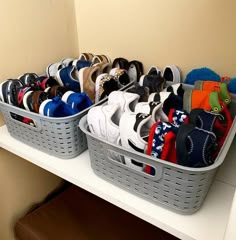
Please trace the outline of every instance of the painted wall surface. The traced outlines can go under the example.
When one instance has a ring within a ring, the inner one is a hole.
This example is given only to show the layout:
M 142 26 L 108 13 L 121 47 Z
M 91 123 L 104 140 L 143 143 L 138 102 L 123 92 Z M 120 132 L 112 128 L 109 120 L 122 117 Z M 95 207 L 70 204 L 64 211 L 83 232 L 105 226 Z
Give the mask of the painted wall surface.
M 39 74 L 44 73 L 47 65 L 57 61 L 64 57 L 75 56 L 78 51 L 75 15 L 74 10 L 74 0 L 25 0 L 21 1 L 17 0 L 10 0 L 6 1 L 0 0 L 0 82 L 10 78 L 15 78 L 26 72 L 35 72 Z M 13 228 L 15 221 L 27 211 L 32 205 L 41 201 L 50 192 L 61 183 L 61 179 L 53 175 L 0 148 L 0 190 L 1 194 L 0 201 L 0 239 L 5 240 L 13 240 Z M 0 118 L 1 126 L 4 120 Z
M 128 0 L 113 1 L 105 0 L 81 1 L 75 0 L 79 46 L 79 52 L 91 52 L 97 54 L 106 53 L 113 59 L 116 57 L 124 57 L 130 60 L 136 59 L 142 61 L 146 70 L 153 64 L 163 69 L 166 65 L 173 64 L 179 65 L 184 75 L 192 69 L 207 66 L 211 68 L 221 75 L 228 75 L 232 77 L 236 77 L 236 61 L 235 46 L 236 38 L 235 17 L 236 1 L 232 0 L 228 1 L 220 0 L 181 0 L 177 1 L 171 0 Z

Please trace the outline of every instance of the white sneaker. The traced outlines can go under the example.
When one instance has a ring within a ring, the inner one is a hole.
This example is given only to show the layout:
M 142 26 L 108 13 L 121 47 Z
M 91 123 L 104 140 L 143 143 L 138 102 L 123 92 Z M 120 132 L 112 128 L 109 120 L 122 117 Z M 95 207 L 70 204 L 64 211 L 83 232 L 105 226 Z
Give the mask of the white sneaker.
M 125 112 L 134 112 L 135 108 L 136 103 L 137 104 L 140 97 L 138 94 L 126 92 L 120 91 L 114 91 L 110 93 L 108 97 L 108 104 L 110 105 L 114 104 L 118 104 L 120 107 L 119 114 L 119 118 Z
M 149 95 L 148 102 L 159 102 L 164 103 L 165 100 L 170 96 L 171 92 L 159 92 L 157 93 L 153 93 Z
M 88 111 L 87 118 L 87 120 L 90 132 L 101 138 L 108 141 L 109 142 L 117 144 L 119 143 L 120 136 L 119 123 L 119 117 L 118 119 L 117 114 L 119 107 L 119 105 L 99 105 L 101 106 L 96 106 L 92 108 Z
M 175 84 L 176 83 L 180 83 L 181 81 L 181 72 L 179 68 L 175 65 L 169 65 L 167 66 L 166 66 L 163 72 L 163 77 L 167 82 L 171 82 Z
M 64 63 L 58 62 L 56 63 L 55 63 L 48 65 L 46 69 L 46 73 L 47 77 L 56 77 L 57 72 L 64 67 L 66 67 L 62 64 Z
M 71 66 L 74 60 L 73 58 L 65 58 L 61 60 L 61 63 L 66 67 Z
M 151 118 L 153 122 L 154 123 L 161 120 L 164 121 L 168 121 L 168 118 L 164 112 L 163 113 L 162 107 L 162 103 L 160 102 L 140 102 L 136 104 L 135 109 L 135 113 L 143 113 L 151 115 Z
M 151 115 L 144 114 L 142 113 L 137 113 L 139 114 L 128 112 L 124 112 L 122 116 L 121 117 L 119 127 L 120 127 L 120 131 L 121 145 L 127 149 L 136 151 L 140 153 L 145 153 L 148 142 L 147 143 L 150 130 L 151 127 L 153 123 L 151 119 Z M 125 164 L 134 169 L 135 169 L 139 171 L 144 171 L 145 166 L 141 163 L 136 161 L 135 159 L 131 159 L 127 157 L 125 157 Z

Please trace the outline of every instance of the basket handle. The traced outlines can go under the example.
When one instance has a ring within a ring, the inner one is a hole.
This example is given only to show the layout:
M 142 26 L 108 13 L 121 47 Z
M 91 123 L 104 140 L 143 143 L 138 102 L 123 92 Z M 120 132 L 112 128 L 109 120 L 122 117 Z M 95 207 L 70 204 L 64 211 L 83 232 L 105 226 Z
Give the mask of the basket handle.
M 111 161 L 114 163 L 121 165 L 125 168 L 130 170 L 131 171 L 139 174 L 148 178 L 152 180 L 159 180 L 162 178 L 163 174 L 163 164 L 160 162 L 153 160 L 150 156 L 146 155 L 145 156 L 145 157 L 141 154 L 126 149 L 119 146 L 114 146 L 108 143 L 103 145 L 104 150 L 104 154 L 107 161 Z M 131 160 L 143 165 L 143 169 L 147 168 L 145 167 L 147 166 L 151 166 L 154 170 L 155 168 L 155 174 L 153 175 L 150 174 L 145 172 L 146 171 L 140 169 L 134 165 L 130 164 L 126 164 L 124 163 L 128 161 L 132 161 Z M 124 159 L 124 162 L 115 160 L 114 155 L 119 156 L 120 159 Z
M 4 108 L 7 110 L 8 118 L 9 119 L 10 119 L 16 123 L 23 126 L 36 131 L 40 132 L 42 129 L 42 125 L 41 123 L 40 116 L 38 116 L 38 114 L 26 111 L 27 110 L 22 109 L 9 105 L 8 106 Z M 22 119 L 20 119 L 21 117 Z M 23 119 L 23 121 L 21 120 Z
M 164 165 L 163 160 L 157 159 L 154 160 L 152 157 L 136 152 L 128 150 L 120 146 L 111 143 L 105 140 L 100 139 L 98 140 L 95 135 L 95 141 L 100 141 L 101 145 L 101 148 L 104 148 L 104 157 L 105 157 L 107 161 L 111 161 L 115 164 L 122 166 L 124 168 L 129 169 L 129 170 L 144 176 L 152 180 L 159 180 L 162 178 Z M 134 161 L 142 163 L 142 164 L 152 166 L 155 170 L 155 175 L 151 175 L 145 172 L 141 171 L 139 171 L 125 164 L 114 159 L 111 155 L 116 155 L 129 158 L 134 160 Z M 88 131 L 87 116 L 85 115 L 80 119 L 79 124 L 80 129 L 88 136 L 88 135 L 93 138 L 94 138 L 94 136 Z

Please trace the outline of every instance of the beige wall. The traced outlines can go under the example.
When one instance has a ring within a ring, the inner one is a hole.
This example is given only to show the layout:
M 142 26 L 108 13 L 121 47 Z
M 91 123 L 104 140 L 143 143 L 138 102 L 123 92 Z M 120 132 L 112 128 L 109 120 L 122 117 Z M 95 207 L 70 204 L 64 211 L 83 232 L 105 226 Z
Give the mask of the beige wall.
M 151 65 L 156 65 L 163 69 L 167 64 L 175 64 L 179 66 L 185 74 L 192 69 L 200 67 L 207 66 L 213 69 L 221 75 L 227 75 L 236 77 L 236 59 L 235 48 L 236 38 L 235 17 L 236 1 L 232 0 L 227 1 L 221 0 L 156 0 L 122 0 L 118 1 L 102 0 L 84 1 L 75 0 L 78 26 L 79 48 L 80 52 L 89 51 L 97 54 L 102 53 L 109 54 L 112 58 L 122 56 L 130 60 L 137 59 L 143 62 L 146 70 Z
M 68 56 L 75 56 L 78 51 L 76 29 L 75 25 L 74 0 L 10 0 L 6 1 L 0 0 L 0 81 L 10 78 L 15 78 L 21 74 L 27 72 L 43 73 L 47 64 L 54 62 Z M 13 234 L 12 228 L 16 219 L 24 214 L 32 204 L 39 202 L 51 191 L 61 183 L 61 179 L 51 174 L 0 148 L 0 240 L 13 240 Z M 3 123 L 1 118 L 0 123 Z

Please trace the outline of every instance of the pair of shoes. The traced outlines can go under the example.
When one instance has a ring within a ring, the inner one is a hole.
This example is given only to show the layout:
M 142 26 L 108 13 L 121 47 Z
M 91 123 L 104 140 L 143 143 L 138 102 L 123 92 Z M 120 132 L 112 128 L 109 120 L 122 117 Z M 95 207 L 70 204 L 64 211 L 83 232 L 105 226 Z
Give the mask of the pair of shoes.
M 92 59 L 92 64 L 95 65 L 93 64 L 104 63 L 111 63 L 111 62 L 110 58 L 106 55 L 94 55 Z
M 139 80 L 138 83 L 139 81 L 140 86 L 148 87 L 150 93 L 160 92 L 163 90 L 166 83 L 166 82 L 170 83 L 170 82 L 174 84 L 182 82 L 181 81 L 181 75 L 180 71 L 178 67 L 174 65 L 169 65 L 171 66 L 166 66 L 163 72 L 163 74 L 160 69 L 155 66 L 151 66 L 146 75 L 142 75 Z
M 107 73 L 100 74 L 96 79 L 95 88 L 95 102 L 97 102 L 103 99 L 108 96 L 109 96 L 110 93 L 119 89 L 125 86 L 130 82 L 129 77 L 126 70 L 117 68 L 114 68 L 110 70 L 109 74 Z
M 76 69 L 77 68 L 73 66 L 70 66 L 62 68 L 56 72 L 56 78 L 60 86 L 64 86 L 65 87 L 69 90 L 71 90 L 75 92 L 81 92 L 81 89 L 79 75 L 79 71 Z
M 128 60 L 122 57 L 117 57 L 119 58 L 115 58 L 112 64 L 112 68 L 114 68 L 123 69 L 127 71 L 130 81 L 131 82 L 137 82 L 143 73 L 143 65 L 140 61 L 134 60 L 129 62 Z
M 56 76 L 57 72 L 63 68 L 68 67 L 73 65 L 75 60 L 74 58 L 64 58 L 60 61 L 55 63 L 49 64 L 46 68 L 46 73 L 47 77 L 51 77 L 56 78 Z
M 84 61 L 88 61 L 92 62 L 92 60 L 94 56 L 92 53 L 82 53 L 80 54 L 78 59 Z
M 42 102 L 39 108 L 39 113 L 42 115 L 50 117 L 64 117 L 73 115 L 78 113 L 91 106 L 92 104 L 91 100 L 88 97 L 86 93 L 76 93 L 71 91 L 67 91 L 62 97 L 57 96 L 52 99 L 48 99 Z

